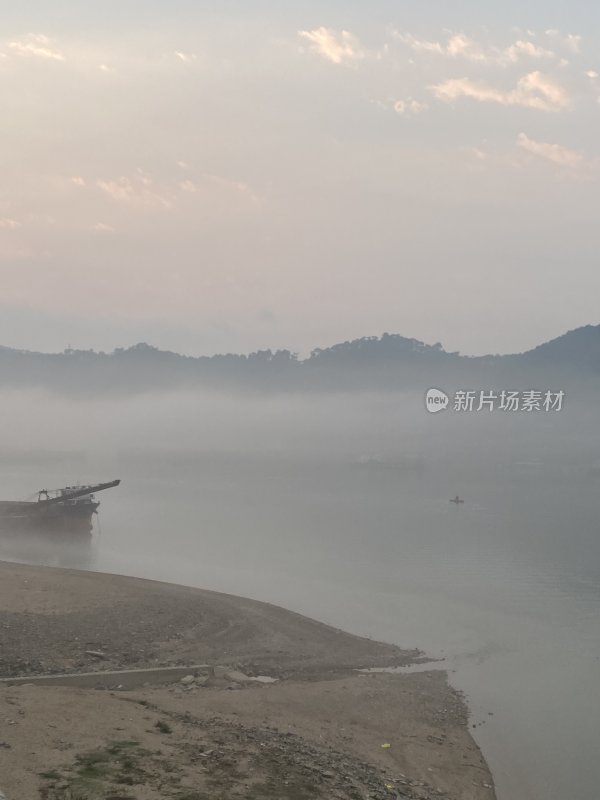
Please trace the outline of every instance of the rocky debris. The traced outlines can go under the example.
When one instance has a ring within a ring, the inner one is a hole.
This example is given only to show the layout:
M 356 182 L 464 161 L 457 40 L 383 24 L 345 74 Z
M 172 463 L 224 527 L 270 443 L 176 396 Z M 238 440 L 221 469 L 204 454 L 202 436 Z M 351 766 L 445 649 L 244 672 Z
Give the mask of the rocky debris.
M 87 650 L 85 652 L 84 650 L 85 654 L 86 655 L 99 660 L 103 660 L 107 658 L 106 654 L 102 651 L 96 650 Z
M 461 726 L 466 727 L 468 724 L 468 711 L 463 694 L 459 691 L 450 686 L 449 691 L 449 697 L 446 705 L 434 711 L 431 716 L 431 720 L 432 724 L 439 728 L 447 726 Z
M 279 680 L 266 675 L 254 676 L 249 675 L 237 669 L 231 668 L 225 665 L 217 665 L 207 668 L 205 673 L 199 674 L 197 670 L 184 676 L 171 686 L 171 690 L 183 689 L 189 691 L 201 687 L 208 686 L 221 689 L 238 690 L 253 684 L 269 685 Z
M 235 669 L 230 669 L 226 667 L 215 667 L 214 672 L 215 676 L 222 675 L 226 680 L 236 684 L 246 684 L 255 683 L 268 684 L 277 682 L 278 678 L 265 675 L 249 675 Z
M 250 765 L 249 771 L 269 776 L 266 783 L 271 787 L 279 787 L 281 799 L 293 796 L 294 787 L 310 787 L 311 796 L 347 800 L 447 800 L 443 793 L 421 781 L 413 781 L 403 774 L 395 775 L 349 754 L 318 746 L 291 732 L 281 732 L 275 727 L 253 728 L 234 722 L 225 721 L 220 718 L 197 719 L 188 712 L 181 714 L 169 712 L 168 716 L 171 720 L 200 729 L 205 742 L 211 741 L 201 749 L 188 744 L 181 745 L 193 760 L 201 758 L 204 773 L 220 775 L 223 781 L 222 789 L 228 790 L 232 788 L 224 777 L 228 767 L 242 759 Z
M 207 685 L 209 681 L 208 675 L 198 675 L 190 674 L 183 677 L 176 683 L 171 685 L 170 691 L 191 691 Z
M 96 796 L 122 798 L 121 794 L 114 793 L 123 783 L 150 790 L 152 797 L 158 791 L 164 800 L 187 797 L 209 798 L 265 797 L 289 800 L 310 797 L 316 800 L 445 800 L 441 794 L 416 783 L 412 785 L 401 776 L 395 777 L 353 756 L 315 745 L 294 734 L 282 733 L 275 728 L 251 728 L 219 719 L 201 720 L 193 718 L 189 713 L 177 714 L 160 711 L 146 703 L 143 707 L 161 715 L 153 727 L 165 736 L 176 734 L 169 742 L 169 756 L 165 761 L 165 751 L 140 746 L 139 742 L 130 740 L 112 741 L 94 751 L 76 753 L 72 762 L 48 771 L 40 777 L 45 781 L 40 794 L 46 800 L 59 800 L 80 796 L 81 778 L 90 767 L 94 770 Z M 184 731 L 185 726 L 192 726 L 192 730 Z
M 223 677 L 227 680 L 234 683 L 241 684 L 252 681 L 252 678 L 240 671 L 233 669 L 229 669 L 225 667 L 215 667 L 214 670 L 215 677 Z

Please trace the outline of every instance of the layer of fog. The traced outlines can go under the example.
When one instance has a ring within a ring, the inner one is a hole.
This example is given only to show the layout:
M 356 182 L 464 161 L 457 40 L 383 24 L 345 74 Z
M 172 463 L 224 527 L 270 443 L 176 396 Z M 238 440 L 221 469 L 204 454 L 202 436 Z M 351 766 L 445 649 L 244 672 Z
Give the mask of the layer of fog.
M 30 453 L 34 460 L 46 452 L 52 472 L 52 453 L 82 457 L 93 478 L 121 454 L 129 452 L 199 453 L 222 452 L 322 459 L 338 458 L 387 461 L 418 459 L 454 461 L 454 468 L 472 470 L 473 474 L 501 462 L 544 460 L 546 466 L 569 462 L 595 466 L 597 457 L 596 397 L 590 396 L 589 403 L 570 404 L 568 397 L 563 411 L 525 413 L 485 412 L 426 414 L 423 393 L 343 393 L 312 395 L 284 394 L 246 396 L 182 391 L 97 399 L 69 399 L 46 391 L 1 391 L 0 400 L 3 416 L 0 459 L 8 464 L 15 458 L 21 463 Z

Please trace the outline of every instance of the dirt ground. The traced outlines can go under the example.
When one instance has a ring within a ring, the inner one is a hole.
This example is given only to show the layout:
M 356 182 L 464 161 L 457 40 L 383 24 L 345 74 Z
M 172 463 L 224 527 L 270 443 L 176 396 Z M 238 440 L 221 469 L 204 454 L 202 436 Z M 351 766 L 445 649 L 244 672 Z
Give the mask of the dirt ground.
M 0 792 L 9 800 L 151 800 L 174 798 L 181 800 L 309 800 L 313 798 L 400 800 L 407 798 L 440 798 L 470 800 L 495 797 L 489 771 L 468 730 L 468 714 L 461 696 L 448 685 L 443 671 L 406 674 L 358 673 L 355 668 L 409 663 L 416 653 L 346 634 L 276 607 L 234 597 L 129 578 L 0 564 L 0 669 L 5 676 L 180 663 L 213 665 L 205 674 L 190 675 L 169 685 L 112 691 L 55 686 L 0 686 Z M 278 679 L 265 685 L 247 678 L 262 673 Z

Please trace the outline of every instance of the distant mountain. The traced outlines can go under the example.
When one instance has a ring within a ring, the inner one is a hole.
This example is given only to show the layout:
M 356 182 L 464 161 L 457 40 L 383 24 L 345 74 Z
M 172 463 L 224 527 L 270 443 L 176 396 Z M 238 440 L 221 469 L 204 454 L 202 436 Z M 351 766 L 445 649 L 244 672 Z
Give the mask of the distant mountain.
M 68 349 L 62 353 L 50 354 L 0 347 L 0 385 L 15 387 L 41 387 L 69 393 L 140 392 L 186 387 L 227 390 L 272 391 L 323 391 L 423 389 L 430 385 L 489 388 L 517 380 L 531 383 L 534 377 L 541 381 L 562 378 L 587 380 L 600 378 L 600 329 L 600 325 L 578 328 L 522 354 L 470 357 L 445 351 L 441 344 L 428 345 L 418 340 L 386 333 L 379 337 L 365 337 L 314 350 L 304 361 L 288 350 L 263 350 L 246 355 L 228 354 L 199 357 L 188 357 L 141 343 L 127 349 L 119 348 L 112 353 Z
M 540 365 L 565 364 L 596 372 L 600 371 L 600 325 L 595 326 L 587 325 L 568 332 L 527 352 L 522 355 L 523 360 Z

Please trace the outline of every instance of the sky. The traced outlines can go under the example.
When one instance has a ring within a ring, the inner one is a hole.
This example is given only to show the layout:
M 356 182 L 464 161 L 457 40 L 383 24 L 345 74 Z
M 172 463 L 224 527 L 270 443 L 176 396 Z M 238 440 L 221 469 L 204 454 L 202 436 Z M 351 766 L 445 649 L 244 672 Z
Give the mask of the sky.
M 600 55 L 599 12 L 588 2 L 442 2 L 285 2 L 109 0 L 101 5 L 63 0 L 48 4 L 38 0 L 3 9 L 0 39 L 0 88 L 2 99 L 0 209 L 0 345 L 51 351 L 72 347 L 108 350 L 142 341 L 192 355 L 286 348 L 302 353 L 348 339 L 391 331 L 468 354 L 519 352 L 578 326 L 599 323 Z

